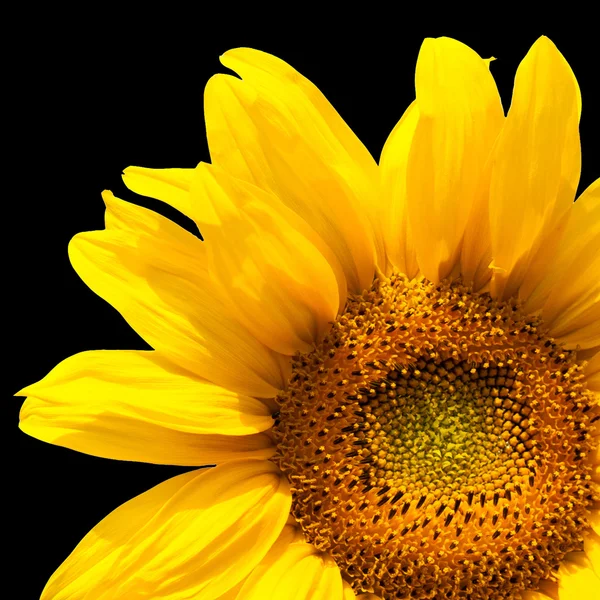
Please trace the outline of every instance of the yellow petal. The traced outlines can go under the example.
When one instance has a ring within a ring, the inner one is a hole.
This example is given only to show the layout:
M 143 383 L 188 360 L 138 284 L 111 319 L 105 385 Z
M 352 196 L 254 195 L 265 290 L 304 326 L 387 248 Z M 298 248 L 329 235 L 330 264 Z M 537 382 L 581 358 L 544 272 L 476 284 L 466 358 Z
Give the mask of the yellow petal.
M 522 596 L 522 600 L 550 600 L 550 597 L 543 593 L 538 591 L 525 591 Z
M 564 313 L 553 322 L 550 328 L 550 334 L 563 344 L 568 349 L 595 347 L 600 341 L 600 287 L 590 291 L 574 306 L 569 307 L 568 312 Z M 594 272 L 600 272 L 600 261 L 596 261 L 598 266 L 594 266 Z M 587 273 L 582 276 L 589 280 L 590 275 Z
M 490 267 L 492 260 L 491 235 L 489 221 L 489 183 L 491 175 L 491 151 L 489 152 L 481 179 L 481 184 L 475 196 L 465 231 L 461 253 L 461 272 L 463 281 L 473 286 L 474 291 L 479 291 L 487 287 L 492 274 Z M 504 118 L 504 111 L 500 106 L 500 115 L 496 107 L 494 111 L 496 117 L 491 119 L 490 124 L 503 124 Z M 489 69 L 494 58 L 483 60 Z M 496 139 L 500 132 L 496 130 Z M 495 102 L 490 106 L 496 106 Z
M 288 517 L 291 500 L 288 483 L 272 463 L 265 461 L 239 461 L 225 464 L 206 471 L 193 471 L 166 481 L 118 508 L 92 529 L 50 579 L 42 595 L 42 600 L 106 600 L 117 598 L 176 600 L 191 598 L 195 600 L 213 600 L 239 583 L 265 556 L 284 526 Z
M 538 583 L 539 588 L 538 593 L 544 594 L 552 600 L 559 600 L 558 593 L 558 583 L 556 580 L 544 579 Z M 542 600 L 546 600 L 544 597 Z
M 189 188 L 194 169 L 171 168 L 165 169 L 153 169 L 133 166 L 125 169 L 123 175 L 123 180 L 129 189 L 140 195 L 157 199 L 163 201 L 191 218 L 193 211 L 190 199 Z
M 295 519 L 290 515 L 286 523 L 279 536 L 265 557 L 253 570 L 251 574 L 252 579 L 246 589 L 245 593 L 254 593 L 254 587 L 269 571 L 271 567 L 285 552 L 291 543 L 304 541 L 304 535 L 297 525 Z M 247 578 L 244 583 L 249 580 Z
M 584 370 L 588 387 L 591 390 L 600 392 L 600 349 L 597 349 L 595 354 L 589 358 Z
M 594 509 L 589 512 L 587 518 L 589 523 L 594 532 L 600 537 L 600 509 Z
M 600 579 L 595 573 L 589 560 L 581 553 L 571 553 L 570 557 L 576 554 L 583 556 L 577 558 L 577 563 L 570 560 L 563 561 L 558 571 L 559 585 L 559 600 L 580 600 L 593 598 L 600 586 Z
M 277 352 L 288 355 L 309 351 L 330 327 L 337 314 L 340 303 L 337 281 L 334 272 L 326 259 L 313 244 L 270 206 L 271 201 L 263 199 L 269 194 L 250 184 L 234 179 L 209 165 L 202 164 L 198 167 L 192 186 L 192 195 L 205 198 L 206 202 L 214 211 L 215 224 L 208 224 L 204 227 L 211 274 L 219 286 L 220 292 L 231 303 L 233 315 L 260 341 Z
M 87 285 L 116 308 L 148 343 L 170 361 L 214 383 L 250 396 L 271 397 L 283 386 L 285 379 L 278 356 L 258 341 L 242 326 L 237 323 L 212 285 L 206 269 L 206 248 L 203 242 L 158 214 L 116 199 L 111 193 L 105 193 L 104 198 L 107 205 L 106 230 L 77 234 L 69 245 L 69 255 L 74 268 Z
M 303 541 L 296 528 L 288 525 L 264 559 L 254 570 L 246 580 L 236 600 L 279 600 L 285 598 L 294 598 L 294 600 L 345 600 L 341 576 L 339 569 L 333 560 L 327 555 L 319 551 L 313 546 Z
M 223 594 L 214 599 L 216 600 L 236 600 L 241 589 L 246 580 L 245 578 L 235 586 Z
M 571 280 L 576 279 L 580 271 L 578 261 L 582 260 L 589 264 L 593 257 L 585 248 L 600 239 L 600 180 L 595 180 L 568 210 L 552 232 L 546 238 L 533 257 L 525 279 L 520 286 L 519 295 L 524 304 L 524 310 L 530 313 L 539 312 L 561 280 L 567 281 L 570 286 Z M 569 269 L 575 267 L 574 271 L 569 273 Z
M 597 254 L 600 241 L 600 180 L 596 180 L 588 187 L 571 207 L 559 223 L 552 236 L 557 242 L 557 247 L 553 250 L 551 263 L 540 267 L 537 273 L 529 272 L 519 291 L 520 298 L 525 301 L 524 309 L 529 312 L 540 311 L 552 293 L 560 295 L 559 287 L 566 284 L 570 288 L 580 275 L 581 271 L 588 267 L 595 257 L 594 250 Z M 556 307 L 553 314 L 546 308 L 546 319 L 556 316 Z M 588 282 L 590 288 L 598 282 L 592 280 Z M 547 245 L 547 244 L 538 250 L 538 256 Z
M 375 238 L 380 255 L 384 251 L 378 230 L 377 166 L 369 153 L 315 86 L 284 62 L 268 54 L 244 47 L 226 52 L 221 58 L 222 63 L 236 72 L 243 79 L 217 74 L 208 83 L 205 93 L 205 109 L 207 134 L 212 162 L 234 176 L 274 193 L 312 227 L 336 255 L 344 271 L 350 289 L 355 292 L 370 287 L 374 272 Z
M 600 582 L 600 536 L 593 530 L 584 534 L 584 551 L 586 556 L 590 562 L 595 573 Z
M 408 222 L 406 184 L 406 177 L 408 158 L 415 129 L 420 115 L 415 101 L 407 109 L 389 136 L 382 151 L 380 162 L 381 192 L 382 198 L 382 228 L 386 257 L 389 264 L 387 271 L 389 275 L 392 266 L 412 279 L 418 272 L 418 267 L 415 248 Z
M 491 282 L 491 291 L 495 297 L 507 298 L 515 294 L 527 276 L 528 269 L 537 251 L 561 221 L 572 204 L 580 175 L 580 150 L 578 126 L 581 105 L 579 89 L 571 68 L 552 42 L 547 37 L 541 37 L 534 44 L 517 70 L 511 106 L 493 153 L 489 205 L 494 275 Z
M 356 600 L 356 596 L 350 584 L 345 580 L 342 581 L 343 585 L 343 592 L 342 599 L 345 600 Z
M 129 188 L 139 194 L 161 200 L 176 208 L 195 222 L 205 235 L 209 225 L 215 225 L 216 215 L 206 194 L 190 194 L 191 183 L 196 173 L 195 169 L 149 169 L 138 167 L 130 167 L 124 170 L 123 179 Z M 257 192 L 255 186 L 235 180 L 237 186 L 246 186 L 243 196 L 248 197 L 249 193 L 260 193 L 262 201 L 267 203 L 269 210 L 277 212 L 277 219 L 287 221 L 286 228 L 294 228 L 294 236 L 301 235 L 309 241 L 327 261 L 336 278 L 338 289 L 339 306 L 343 306 L 346 300 L 347 286 L 344 274 L 339 262 L 333 253 L 320 237 L 307 223 L 272 194 Z M 239 194 L 231 200 L 239 207 L 241 199 Z M 231 236 L 233 232 L 226 230 L 221 233 Z M 264 312 L 264 306 L 260 306 L 259 314 Z M 213 172 L 218 170 L 211 166 Z M 206 165 L 200 167 L 205 169 Z
M 596 346 L 589 348 L 585 349 L 578 349 L 576 355 L 577 353 L 577 359 L 579 362 L 590 361 L 600 350 L 600 346 Z
M 530 296 L 524 308 L 532 312 L 539 309 L 546 325 L 550 326 L 550 334 L 571 347 L 589 348 L 600 344 L 600 179 L 589 186 L 570 209 L 559 247 L 552 261 L 552 269 L 547 272 Z
M 409 155 L 407 177 L 408 215 L 421 273 L 434 282 L 450 274 L 457 263 L 466 226 L 477 195 L 481 193 L 486 161 L 502 123 L 503 113 L 497 89 L 486 62 L 467 46 L 450 38 L 427 39 L 422 44 L 416 68 L 416 99 L 419 115 Z M 470 256 L 464 259 L 474 263 L 476 257 Z
M 269 429 L 273 422 L 268 408 L 259 400 L 232 392 L 196 377 L 169 363 L 154 352 L 134 351 L 91 351 L 75 355 L 58 364 L 44 379 L 21 390 L 17 395 L 28 396 L 21 410 L 20 428 L 26 433 L 44 441 L 101 457 L 164 464 L 196 466 L 240 458 L 269 458 L 274 451 L 267 435 L 253 435 Z

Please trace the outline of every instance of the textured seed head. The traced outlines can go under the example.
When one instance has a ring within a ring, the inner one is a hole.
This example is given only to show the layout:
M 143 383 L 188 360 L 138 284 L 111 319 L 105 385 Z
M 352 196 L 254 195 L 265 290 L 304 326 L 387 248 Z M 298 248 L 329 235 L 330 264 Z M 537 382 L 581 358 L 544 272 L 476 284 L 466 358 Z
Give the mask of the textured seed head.
M 541 580 L 550 579 L 566 552 L 580 550 L 586 526 L 585 513 L 594 500 L 588 461 L 595 440 L 589 433 L 600 416 L 573 352 L 565 351 L 545 335 L 540 323 L 523 315 L 515 303 L 494 301 L 487 295 L 475 294 L 458 283 L 433 284 L 425 280 L 411 281 L 397 275 L 377 280 L 371 290 L 351 299 L 323 342 L 310 353 L 296 356 L 288 389 L 277 398 L 279 409 L 273 429 L 278 451 L 273 459 L 291 480 L 294 515 L 310 542 L 331 555 L 357 592 L 372 592 L 388 598 L 493 600 L 515 598 L 524 589 L 535 589 Z

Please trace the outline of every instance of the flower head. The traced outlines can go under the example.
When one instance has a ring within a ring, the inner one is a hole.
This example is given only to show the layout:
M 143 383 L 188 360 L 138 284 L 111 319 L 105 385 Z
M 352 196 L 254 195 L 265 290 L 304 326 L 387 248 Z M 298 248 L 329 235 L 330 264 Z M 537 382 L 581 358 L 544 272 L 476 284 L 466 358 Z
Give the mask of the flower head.
M 416 67 L 416 96 L 388 138 L 378 165 L 315 86 L 278 58 L 245 48 L 228 51 L 221 61 L 240 76 L 214 75 L 205 89 L 205 115 L 212 163 L 189 169 L 126 168 L 123 180 L 132 191 L 167 202 L 198 223 L 204 242 L 158 214 L 105 193 L 106 229 L 76 235 L 68 249 L 72 264 L 89 287 L 117 308 L 153 351 L 89 351 L 68 358 L 41 381 L 22 390 L 21 429 L 39 439 L 103 457 L 198 467 L 218 465 L 172 478 L 118 508 L 87 535 L 46 585 L 43 599 L 161 598 L 170 600 L 359 599 L 565 600 L 587 596 L 600 585 L 600 405 L 600 180 L 596 180 L 574 203 L 581 163 L 578 127 L 582 99 L 572 70 L 551 41 L 541 37 L 518 68 L 510 111 L 505 117 L 488 61 L 455 39 L 426 39 Z

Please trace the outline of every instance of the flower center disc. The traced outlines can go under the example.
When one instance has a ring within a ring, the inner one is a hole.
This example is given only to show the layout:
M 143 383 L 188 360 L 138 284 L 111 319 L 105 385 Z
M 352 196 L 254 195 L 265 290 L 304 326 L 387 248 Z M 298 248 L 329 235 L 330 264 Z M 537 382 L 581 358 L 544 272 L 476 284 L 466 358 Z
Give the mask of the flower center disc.
M 550 578 L 566 553 L 581 549 L 586 510 L 592 501 L 590 468 L 583 459 L 593 449 L 588 425 L 598 417 L 574 353 L 564 350 L 543 334 L 539 323 L 522 315 L 516 303 L 494 301 L 486 294 L 474 294 L 460 284 L 413 281 L 397 275 L 376 280 L 371 290 L 349 299 L 344 313 L 335 321 L 329 334 L 315 350 L 295 357 L 288 389 L 279 395 L 274 431 L 278 451 L 273 459 L 289 478 L 293 495 L 292 511 L 309 541 L 332 556 L 356 592 L 373 592 L 385 598 L 494 600 L 518 597 L 518 591 L 536 588 L 539 580 Z

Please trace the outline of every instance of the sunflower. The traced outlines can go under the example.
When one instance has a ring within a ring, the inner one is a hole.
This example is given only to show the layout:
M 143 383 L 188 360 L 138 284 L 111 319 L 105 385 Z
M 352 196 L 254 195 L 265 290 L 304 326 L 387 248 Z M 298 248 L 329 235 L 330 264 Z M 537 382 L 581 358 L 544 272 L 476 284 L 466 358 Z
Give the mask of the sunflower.
M 91 531 L 52 576 L 42 595 L 43 599 L 346 600 L 352 599 L 579 600 L 596 597 L 600 588 L 600 428 L 600 179 L 574 201 L 580 173 L 580 92 L 572 70 L 551 40 L 537 39 L 517 70 L 511 107 L 505 117 L 488 61 L 460 42 L 447 38 L 425 39 L 416 65 L 416 96 L 388 138 L 378 165 L 316 87 L 282 60 L 246 47 L 224 53 L 221 62 L 240 77 L 216 74 L 205 88 L 205 116 L 212 163 L 189 169 L 126 168 L 123 180 L 132 191 L 168 203 L 198 223 L 205 242 L 155 212 L 105 194 L 106 229 L 76 235 L 69 247 L 70 262 L 87 285 L 115 307 L 154 350 L 87 351 L 66 359 L 41 381 L 22 390 L 21 430 L 39 439 L 100 457 L 202 468 L 169 479 L 116 509 Z

